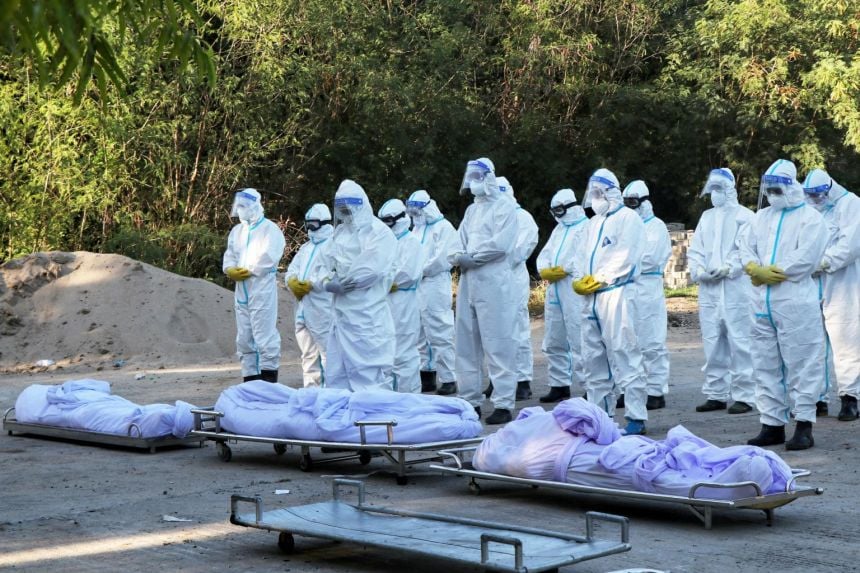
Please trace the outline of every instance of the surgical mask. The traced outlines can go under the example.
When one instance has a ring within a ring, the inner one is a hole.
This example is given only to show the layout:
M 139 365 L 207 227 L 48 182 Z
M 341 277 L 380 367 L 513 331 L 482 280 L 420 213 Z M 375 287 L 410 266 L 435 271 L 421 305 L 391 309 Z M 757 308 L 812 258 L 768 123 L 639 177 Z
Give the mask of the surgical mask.
M 726 204 L 727 200 L 727 197 L 724 191 L 718 191 L 714 190 L 710 192 L 710 198 L 712 206 L 716 208 L 719 208 Z
M 609 209 L 610 205 L 609 200 L 602 196 L 598 197 L 595 197 L 592 199 L 591 206 L 594 212 L 598 215 L 603 215 L 607 213 Z

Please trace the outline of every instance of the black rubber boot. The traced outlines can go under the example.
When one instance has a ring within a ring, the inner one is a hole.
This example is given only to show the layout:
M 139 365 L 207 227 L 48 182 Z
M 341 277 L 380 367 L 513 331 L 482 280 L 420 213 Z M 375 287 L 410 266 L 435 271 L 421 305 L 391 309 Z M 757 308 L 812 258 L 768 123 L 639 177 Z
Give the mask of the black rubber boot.
M 571 397 L 570 386 L 565 387 L 551 387 L 548 393 L 540 397 L 539 400 L 542 403 L 552 403 L 568 399 Z
M 449 382 L 447 383 L 443 383 L 439 388 L 436 393 L 439 395 L 452 395 L 457 393 L 456 382 Z
M 816 404 L 816 417 L 825 417 L 829 415 L 829 405 L 827 401 L 818 401 Z
M 510 411 L 511 410 L 496 408 L 492 414 L 485 420 L 486 424 L 491 425 L 503 424 L 512 421 L 512 415 Z
M 786 450 L 804 450 L 814 446 L 814 440 L 812 434 L 812 422 L 806 421 L 797 421 L 795 428 L 795 432 L 792 438 L 785 443 Z
M 532 396 L 532 392 L 530 388 L 530 381 L 521 381 L 517 383 L 515 398 L 516 401 L 529 400 Z
M 621 409 L 625 408 L 625 401 L 624 394 L 620 394 L 622 395 L 619 395 L 616 401 L 616 406 L 615 404 L 616 409 Z
M 707 412 L 712 411 L 723 410 L 727 408 L 727 402 L 709 399 L 704 403 L 699 405 L 695 408 L 697 412 Z
M 492 396 L 494 389 L 492 381 L 491 380 L 487 388 L 483 391 L 483 395 L 488 399 Z
M 243 382 L 247 382 L 257 380 L 261 380 L 262 376 L 259 374 L 254 374 L 256 375 L 252 375 L 243 377 Z
M 437 383 L 436 381 L 437 375 L 436 371 L 428 371 L 420 370 L 421 388 L 421 392 L 435 392 L 437 389 Z
M 858 402 L 856 397 L 845 395 L 840 397 L 841 399 L 841 408 L 837 419 L 840 421 L 852 421 L 857 419 L 860 417 L 860 413 L 858 413 Z
M 646 402 L 646 410 L 653 410 L 665 408 L 666 405 L 665 396 L 652 396 L 648 395 Z
M 481 407 L 479 406 L 474 406 L 474 409 L 477 415 L 479 420 L 481 419 L 482 415 Z
M 728 409 L 728 414 L 741 414 L 749 412 L 753 410 L 753 406 L 745 402 L 739 401 L 735 401 Z
M 268 382 L 273 383 L 277 383 L 278 379 L 278 370 L 261 370 L 261 379 Z
M 785 442 L 785 430 L 784 426 L 771 426 L 763 424 L 759 435 L 747 441 L 747 445 L 760 446 L 764 446 L 781 444 Z

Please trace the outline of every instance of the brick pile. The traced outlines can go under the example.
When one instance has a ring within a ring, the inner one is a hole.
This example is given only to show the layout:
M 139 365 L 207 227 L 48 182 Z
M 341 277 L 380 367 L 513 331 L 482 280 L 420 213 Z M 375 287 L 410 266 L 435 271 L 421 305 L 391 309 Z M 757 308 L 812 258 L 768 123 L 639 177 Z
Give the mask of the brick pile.
M 694 231 L 690 230 L 674 230 L 670 229 L 670 235 L 672 246 L 672 253 L 666 266 L 664 272 L 664 287 L 672 289 L 686 288 L 692 284 L 688 267 L 687 252 L 693 236 Z

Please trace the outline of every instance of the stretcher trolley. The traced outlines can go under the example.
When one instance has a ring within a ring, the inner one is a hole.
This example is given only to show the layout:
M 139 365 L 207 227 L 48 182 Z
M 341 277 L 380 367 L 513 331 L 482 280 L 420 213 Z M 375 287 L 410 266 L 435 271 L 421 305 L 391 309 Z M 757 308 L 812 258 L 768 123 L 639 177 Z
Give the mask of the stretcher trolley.
M 446 461 L 451 461 L 453 465 L 432 464 L 429 468 L 446 474 L 469 477 L 469 490 L 476 494 L 480 493 L 480 486 L 478 480 L 496 481 L 530 486 L 534 488 L 542 487 L 583 494 L 594 494 L 606 496 L 615 500 L 629 500 L 652 501 L 685 505 L 704 525 L 706 529 L 711 529 L 714 509 L 734 510 L 743 509 L 762 510 L 765 514 L 768 527 L 773 524 L 774 510 L 799 498 L 823 493 L 823 488 L 795 485 L 799 478 L 809 476 L 811 472 L 800 469 L 792 469 L 793 476 L 786 485 L 786 492 L 763 494 L 758 484 L 751 481 L 725 484 L 701 482 L 692 485 L 687 496 L 645 492 L 632 490 L 622 490 L 552 481 L 523 478 L 475 470 L 470 461 L 463 460 L 467 455 L 475 451 L 475 446 L 439 451 Z M 722 489 L 736 490 L 739 495 L 746 495 L 737 499 L 712 499 L 701 497 L 701 490 Z
M 191 410 L 194 417 L 194 429 L 189 435 L 216 442 L 216 453 L 221 460 L 228 462 L 232 459 L 232 451 L 227 442 L 237 442 L 244 441 L 271 444 L 276 455 L 283 455 L 289 447 L 298 447 L 301 452 L 299 470 L 306 472 L 311 471 L 314 466 L 324 464 L 349 460 L 357 460 L 363 465 L 368 464 L 374 456 L 382 456 L 396 466 L 396 481 L 398 485 L 405 485 L 407 481 L 408 466 L 425 463 L 442 461 L 437 451 L 445 449 L 457 448 L 476 444 L 482 441 L 483 437 L 411 444 L 397 444 L 393 438 L 397 420 L 383 421 L 356 421 L 354 425 L 359 428 L 360 442 L 334 442 L 253 436 L 231 433 L 221 428 L 222 413 L 210 408 Z M 366 437 L 367 426 L 384 426 L 387 430 L 387 443 L 368 443 Z M 319 448 L 322 453 L 338 453 L 338 455 L 321 458 L 311 458 L 311 448 Z
M 188 436 L 180 438 L 170 435 L 159 437 L 143 437 L 137 424 L 129 424 L 126 435 L 121 435 L 85 430 L 38 424 L 20 422 L 16 420 L 13 407 L 5 411 L 3 419 L 3 428 L 10 436 L 14 433 L 89 443 L 100 445 L 116 446 L 147 450 L 151 453 L 155 453 L 159 448 L 195 445 L 202 448 L 204 440 L 198 437 Z
M 403 553 L 481 567 L 489 571 L 524 572 L 555 571 L 560 567 L 630 550 L 628 520 L 624 517 L 594 512 L 586 513 L 586 536 L 580 536 L 534 528 L 520 527 L 452 516 L 399 510 L 365 504 L 363 481 L 335 479 L 333 483 L 333 497 L 331 501 L 264 511 L 261 497 L 231 496 L 231 524 L 279 532 L 278 546 L 287 554 L 295 551 L 295 535 L 355 543 Z M 595 537 L 594 524 L 601 521 L 620 525 L 620 540 L 611 541 Z M 341 486 L 352 486 L 358 489 L 358 504 L 351 504 L 338 500 Z M 253 504 L 253 512 L 239 513 L 239 504 Z

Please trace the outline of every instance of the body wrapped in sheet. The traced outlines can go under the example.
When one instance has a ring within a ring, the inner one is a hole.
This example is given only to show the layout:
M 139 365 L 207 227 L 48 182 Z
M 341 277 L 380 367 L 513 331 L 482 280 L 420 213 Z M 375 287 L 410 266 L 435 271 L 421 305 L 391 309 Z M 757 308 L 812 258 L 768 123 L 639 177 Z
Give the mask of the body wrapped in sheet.
M 161 404 L 139 405 L 119 396 L 111 394 L 109 382 L 89 379 L 67 381 L 60 385 L 32 385 L 21 392 L 15 403 L 15 415 L 18 422 L 97 432 L 117 435 L 146 438 L 154 438 L 167 436 L 184 437 L 193 429 L 193 417 L 190 411 L 195 406 L 181 401 L 176 401 L 175 405 Z M 132 424 L 138 428 L 130 430 Z
M 215 410 L 223 413 L 221 426 L 232 433 L 262 437 L 337 442 L 360 442 L 359 430 L 353 423 L 357 421 L 397 421 L 394 431 L 394 444 L 410 444 L 471 438 L 480 435 L 482 427 L 472 407 L 463 400 L 432 395 L 407 394 L 384 390 L 353 392 L 347 390 L 312 387 L 297 389 L 261 381 L 249 381 L 224 390 L 215 405 Z M 388 443 L 387 430 L 382 426 L 370 426 L 366 428 L 367 443 Z
M 656 441 L 642 436 L 622 436 L 606 413 L 580 398 L 563 401 L 550 413 L 538 407 L 524 409 L 517 419 L 483 441 L 475 452 L 473 467 L 480 471 L 521 477 L 616 489 L 684 496 L 688 496 L 692 486 L 701 482 L 723 484 L 754 481 L 765 494 L 783 492 L 792 475 L 789 466 L 773 452 L 753 446 L 717 447 L 694 435 L 680 425 L 671 429 L 665 440 Z M 696 498 L 735 499 L 755 495 L 752 487 L 724 489 L 702 487 L 695 492 Z

